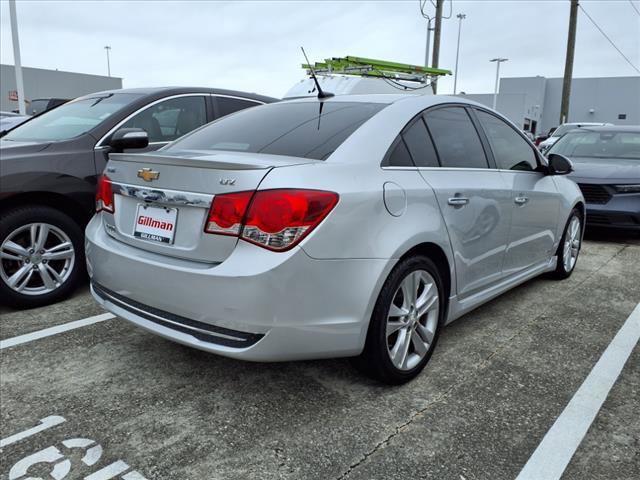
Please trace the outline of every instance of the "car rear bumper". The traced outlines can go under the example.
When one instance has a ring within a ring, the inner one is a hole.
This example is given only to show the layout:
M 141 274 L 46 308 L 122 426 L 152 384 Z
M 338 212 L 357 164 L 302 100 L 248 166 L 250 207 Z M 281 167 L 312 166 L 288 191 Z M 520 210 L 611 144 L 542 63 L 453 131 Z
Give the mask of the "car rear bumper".
M 87 227 L 86 234 L 87 261 L 94 298 L 109 311 L 147 330 L 180 343 L 229 357 L 257 361 L 277 361 L 358 355 L 362 350 L 372 309 L 379 290 L 391 267 L 391 261 L 377 259 L 323 260 L 312 259 L 300 247 L 280 254 L 240 241 L 232 254 L 221 264 L 209 264 L 166 257 L 123 244 L 109 236 L 104 230 L 100 217 L 96 215 Z

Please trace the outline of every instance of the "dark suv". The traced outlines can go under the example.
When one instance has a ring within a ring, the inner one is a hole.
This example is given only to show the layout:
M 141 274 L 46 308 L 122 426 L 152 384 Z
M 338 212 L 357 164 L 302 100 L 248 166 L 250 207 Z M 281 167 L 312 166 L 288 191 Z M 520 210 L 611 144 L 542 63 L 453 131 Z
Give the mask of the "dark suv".
M 135 147 L 141 152 L 158 149 L 185 134 L 217 118 L 248 107 L 277 101 L 273 98 L 242 92 L 203 88 L 171 88 L 126 89 L 102 92 L 81 97 L 35 117 L 4 134 L 0 141 L 0 302 L 17 307 L 34 307 L 54 302 L 70 294 L 84 276 L 83 229 L 95 210 L 95 191 L 98 175 L 102 173 L 111 151 L 127 151 L 127 147 Z

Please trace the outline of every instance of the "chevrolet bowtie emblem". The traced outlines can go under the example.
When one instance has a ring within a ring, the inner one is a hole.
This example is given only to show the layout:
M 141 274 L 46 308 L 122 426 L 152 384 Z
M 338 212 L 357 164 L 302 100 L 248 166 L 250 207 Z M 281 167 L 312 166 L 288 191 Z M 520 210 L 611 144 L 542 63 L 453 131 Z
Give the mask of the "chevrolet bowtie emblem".
M 149 182 L 158 179 L 160 174 L 158 171 L 154 171 L 149 168 L 144 168 L 137 171 L 137 177 L 142 178 L 144 181 Z

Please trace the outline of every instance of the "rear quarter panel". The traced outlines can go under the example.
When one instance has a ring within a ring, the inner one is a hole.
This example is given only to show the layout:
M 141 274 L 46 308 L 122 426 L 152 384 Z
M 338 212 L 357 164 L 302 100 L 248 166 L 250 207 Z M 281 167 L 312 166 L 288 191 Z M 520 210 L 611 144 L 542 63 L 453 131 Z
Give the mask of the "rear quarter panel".
M 397 170 L 383 169 L 380 165 L 388 149 L 400 131 L 412 117 L 438 101 L 432 96 L 412 96 L 389 105 L 355 131 L 326 161 L 313 164 L 276 168 L 268 174 L 260 185 L 260 189 L 277 188 L 308 188 L 334 191 L 340 195 L 340 200 L 332 212 L 300 245 L 309 256 L 319 259 L 344 259 L 371 258 L 388 260 L 390 268 L 405 254 L 414 247 L 422 243 L 433 243 L 444 251 L 449 263 L 451 279 L 455 279 L 450 243 L 444 222 L 432 190 L 424 181 L 416 169 Z M 394 196 L 404 195 L 406 206 L 399 215 L 392 215 L 385 206 L 384 185 L 388 182 L 393 182 Z

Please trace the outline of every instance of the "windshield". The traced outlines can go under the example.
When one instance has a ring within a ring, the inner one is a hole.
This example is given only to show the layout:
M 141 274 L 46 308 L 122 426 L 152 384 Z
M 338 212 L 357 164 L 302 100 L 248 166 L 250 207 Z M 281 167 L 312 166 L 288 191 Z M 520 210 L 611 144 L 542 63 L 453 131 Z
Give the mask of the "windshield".
M 221 150 L 301 157 L 324 160 L 337 148 L 361 125 L 386 106 L 387 104 L 355 102 L 314 102 L 276 103 L 250 108 L 225 117 L 194 132 L 172 143 L 166 150 Z
M 64 104 L 41 115 L 12 130 L 4 136 L 2 140 L 19 141 L 52 141 L 72 139 L 88 131 L 108 118 L 123 107 L 140 98 L 140 94 L 118 93 L 108 95 L 83 98 Z
M 46 110 L 49 103 L 49 99 L 37 99 L 31 101 L 28 106 L 27 110 L 27 114 L 32 115 L 36 115 L 34 114 L 40 113 Z
M 548 153 L 556 153 L 571 157 L 592 158 L 619 158 L 640 160 L 640 132 L 599 132 L 580 130 L 576 130 L 568 133 L 563 137 L 550 149 Z
M 576 125 L 561 125 L 555 130 L 551 136 L 554 137 L 559 137 L 563 135 L 569 131 L 573 129 L 580 128 Z

